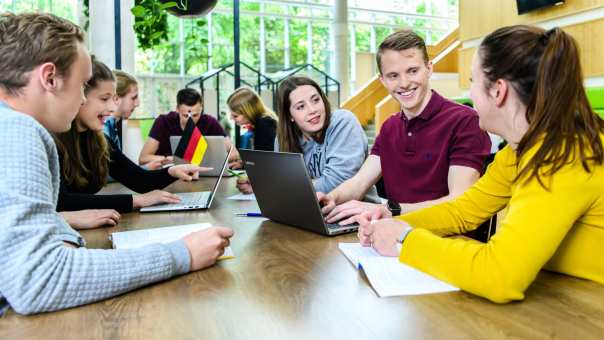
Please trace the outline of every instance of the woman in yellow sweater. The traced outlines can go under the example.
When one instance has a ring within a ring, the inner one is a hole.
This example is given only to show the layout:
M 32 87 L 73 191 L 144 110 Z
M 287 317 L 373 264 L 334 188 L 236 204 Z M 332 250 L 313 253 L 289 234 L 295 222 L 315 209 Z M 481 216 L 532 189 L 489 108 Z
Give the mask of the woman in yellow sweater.
M 524 293 L 542 268 L 604 283 L 604 123 L 590 108 L 584 89 L 577 42 L 560 28 L 548 30 L 529 26 L 513 26 L 499 29 L 486 37 L 481 44 L 473 60 L 471 95 L 479 115 L 481 128 L 504 137 L 510 145 L 499 152 L 483 177 L 456 200 L 391 219 L 383 210 L 356 217 L 360 223 L 359 238 L 364 246 L 373 246 L 381 255 L 398 256 L 400 261 L 452 284 L 466 291 L 500 303 L 524 299 Z M 442 236 L 463 233 L 474 229 L 506 206 L 508 210 L 496 233 L 486 244 L 460 238 L 446 238 Z

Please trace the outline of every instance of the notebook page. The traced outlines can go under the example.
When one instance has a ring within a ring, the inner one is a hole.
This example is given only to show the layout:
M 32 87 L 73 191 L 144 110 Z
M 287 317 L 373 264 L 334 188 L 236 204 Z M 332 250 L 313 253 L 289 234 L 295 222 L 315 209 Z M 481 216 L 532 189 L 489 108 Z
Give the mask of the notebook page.
M 190 233 L 212 227 L 211 223 L 200 223 L 198 224 L 194 224 L 175 226 L 147 229 L 112 233 L 111 237 L 113 244 L 113 248 L 118 249 L 125 249 L 136 248 L 155 243 L 169 243 L 179 239 Z M 234 255 L 231 248 L 227 247 L 220 259 L 232 258 Z
M 340 250 L 351 263 L 360 270 L 359 258 L 363 257 L 370 257 L 381 256 L 371 247 L 364 247 L 357 243 L 339 243 L 338 246 Z
M 411 295 L 429 294 L 454 291 L 458 291 L 459 289 L 422 272 L 404 264 L 400 263 L 396 257 L 388 257 L 380 256 L 373 248 L 360 246 L 360 243 L 341 243 L 337 246 L 347 258 L 360 269 L 364 271 L 370 283 L 376 292 L 380 297 Z

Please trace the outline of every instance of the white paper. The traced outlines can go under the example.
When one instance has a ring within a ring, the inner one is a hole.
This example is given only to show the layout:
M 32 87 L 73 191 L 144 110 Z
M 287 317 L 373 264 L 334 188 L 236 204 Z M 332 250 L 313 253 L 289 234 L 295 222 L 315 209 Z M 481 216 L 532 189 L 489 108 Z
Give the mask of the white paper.
M 256 201 L 256 198 L 254 194 L 253 193 L 251 194 L 239 194 L 228 197 L 226 198 L 231 200 L 250 201 Z
M 156 243 L 161 243 L 165 244 L 179 239 L 190 233 L 212 227 L 211 223 L 202 223 L 198 224 L 192 224 L 157 228 L 120 232 L 112 233 L 111 237 L 113 244 L 113 248 L 118 249 L 125 249 L 136 248 Z M 233 251 L 230 247 L 226 247 L 224 253 L 221 257 L 221 259 L 234 257 Z
M 342 252 L 354 266 L 360 269 L 359 261 L 361 257 L 372 257 L 381 256 L 371 247 L 364 247 L 359 244 L 361 243 L 339 243 L 338 246 Z
M 363 270 L 372 286 L 376 292 L 380 297 L 414 295 L 428 294 L 445 292 L 458 291 L 459 289 L 422 272 L 399 262 L 397 257 L 387 257 L 381 256 L 370 247 L 364 247 L 357 243 L 340 243 L 339 248 L 346 257 L 357 267 Z

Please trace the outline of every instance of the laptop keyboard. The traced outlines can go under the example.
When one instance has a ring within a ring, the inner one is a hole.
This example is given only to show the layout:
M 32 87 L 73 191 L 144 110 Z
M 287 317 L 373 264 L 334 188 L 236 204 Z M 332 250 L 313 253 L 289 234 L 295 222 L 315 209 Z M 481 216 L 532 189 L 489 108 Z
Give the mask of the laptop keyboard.
M 325 220 L 325 225 L 326 225 L 328 229 L 338 229 L 342 228 L 358 226 L 358 223 L 355 222 L 351 224 L 345 225 L 341 225 L 337 223 L 327 223 Z
M 180 193 L 176 194 L 181 200 L 181 202 L 174 205 L 186 206 L 206 204 L 210 194 L 210 192 L 192 192 L 190 193 Z

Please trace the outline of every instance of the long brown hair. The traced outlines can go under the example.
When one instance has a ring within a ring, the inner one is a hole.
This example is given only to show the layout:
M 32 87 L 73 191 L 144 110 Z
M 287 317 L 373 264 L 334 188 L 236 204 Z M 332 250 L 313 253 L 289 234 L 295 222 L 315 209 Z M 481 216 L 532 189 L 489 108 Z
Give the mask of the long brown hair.
M 323 143 L 325 137 L 325 133 L 330 123 L 331 113 L 330 104 L 325 94 L 316 82 L 309 78 L 304 76 L 292 76 L 282 81 L 279 87 L 278 94 L 278 113 L 277 134 L 280 152 L 284 152 L 303 153 L 298 139 L 303 134 L 296 123 L 292 122 L 292 118 L 290 110 L 291 103 L 290 98 L 290 93 L 299 87 L 307 85 L 312 86 L 317 90 L 325 106 L 325 122 L 323 127 L 314 138 L 318 143 Z
M 234 91 L 227 99 L 227 105 L 232 112 L 242 115 L 254 125 L 258 119 L 264 117 L 269 117 L 277 121 L 276 115 L 268 108 L 266 106 L 258 94 L 250 88 L 246 87 L 241 87 Z
M 92 188 L 99 189 L 103 187 L 106 183 L 110 158 L 109 157 L 109 150 L 107 142 L 102 131 L 97 132 L 89 130 L 82 132 L 77 132 L 77 124 L 73 120 L 70 130 L 66 132 L 53 135 L 61 160 L 61 171 L 67 185 L 79 188 Z M 102 81 L 115 81 L 115 77 L 109 68 L 104 64 L 92 56 L 92 78 L 86 83 L 85 92 L 86 95 Z
M 602 164 L 604 157 L 604 150 L 600 135 L 604 130 L 604 123 L 591 108 L 585 92 L 578 47 L 574 38 L 559 28 L 546 31 L 540 28 L 522 25 L 501 28 L 488 35 L 480 45 L 479 50 L 483 70 L 488 81 L 487 88 L 500 78 L 509 81 L 523 103 L 527 106 L 526 117 L 529 127 L 516 149 L 518 161 L 535 145 L 542 143 L 532 158 L 520 169 L 516 181 L 524 177 L 528 181 L 535 177 L 544 188 L 546 188 L 539 175 L 551 176 L 563 167 L 579 158 L 585 171 L 590 172 L 590 164 Z

